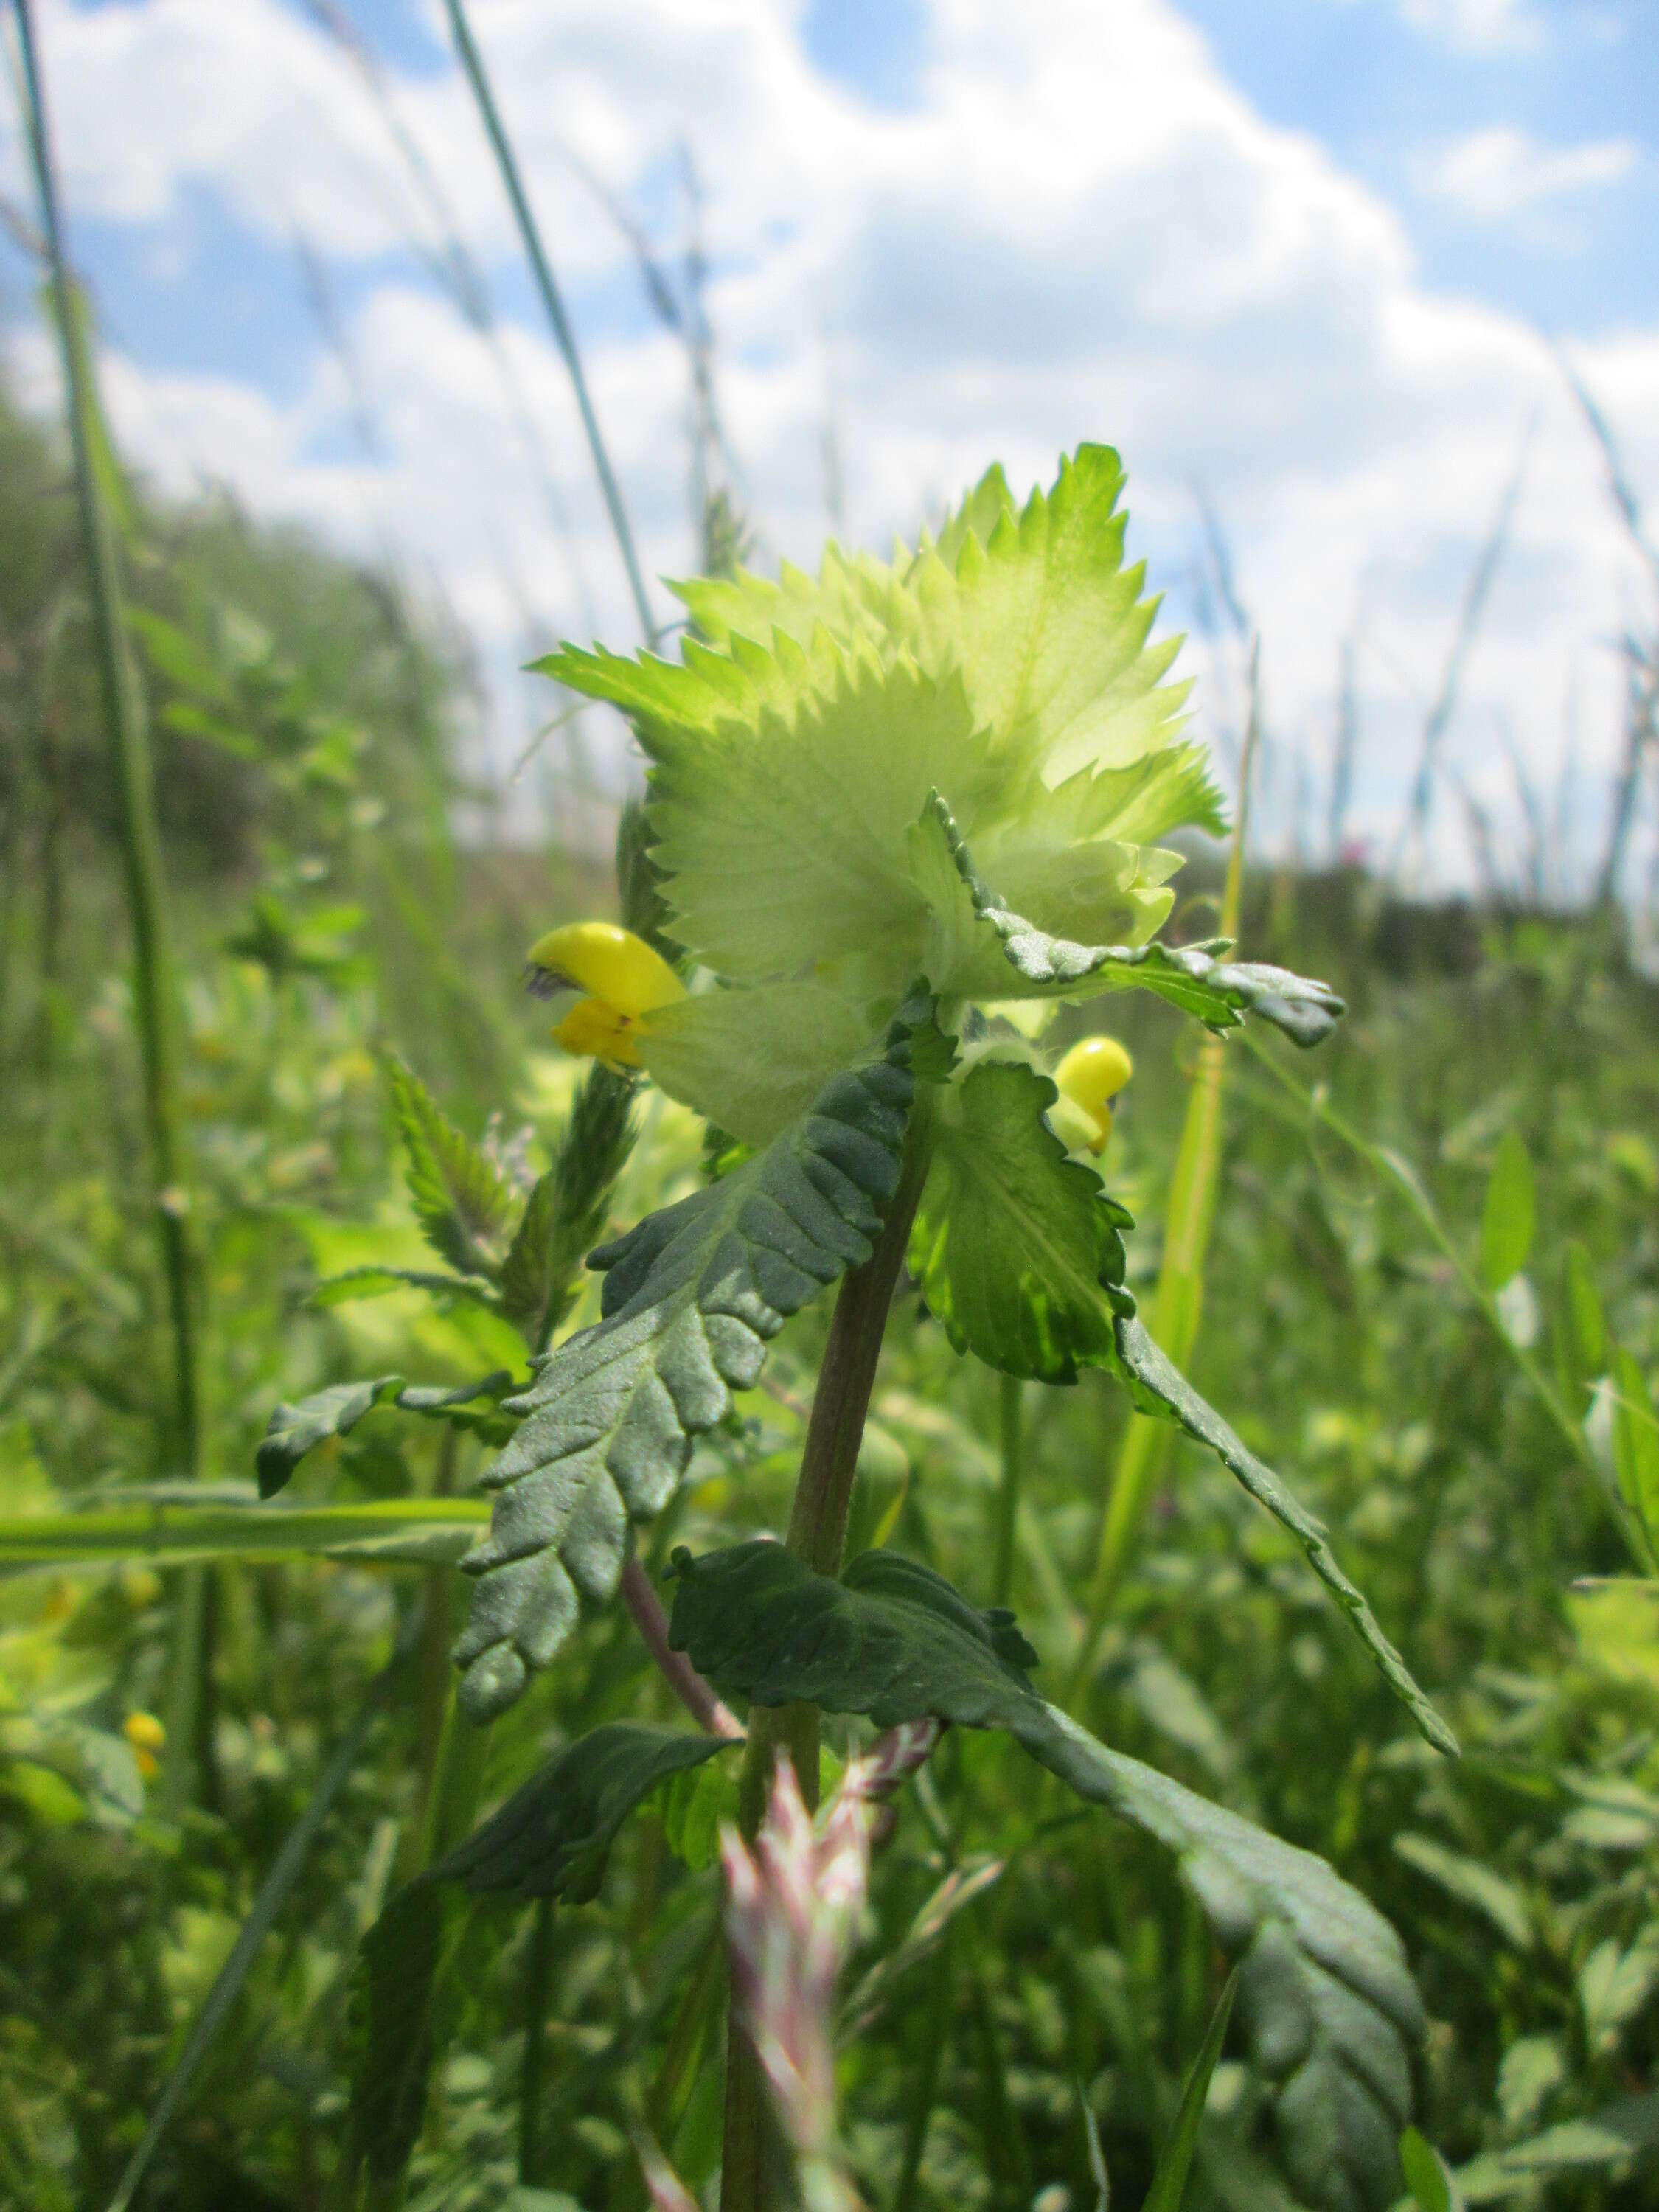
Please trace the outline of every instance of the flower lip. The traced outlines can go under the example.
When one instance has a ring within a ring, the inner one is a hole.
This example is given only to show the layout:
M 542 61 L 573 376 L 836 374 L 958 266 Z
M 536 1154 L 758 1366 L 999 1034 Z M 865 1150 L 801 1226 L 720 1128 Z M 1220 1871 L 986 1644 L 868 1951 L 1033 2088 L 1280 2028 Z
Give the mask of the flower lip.
M 669 963 L 645 940 L 616 923 L 590 921 L 560 926 L 538 939 L 527 954 L 527 984 L 535 996 L 550 998 L 563 988 L 577 989 L 629 1022 L 685 996 L 684 988 Z
M 590 995 L 577 1000 L 551 1032 L 556 1042 L 572 1055 L 596 1057 L 612 1068 L 629 1069 L 639 1067 L 638 1023 L 602 1000 Z
M 1071 1048 L 1053 1072 L 1062 1104 L 1073 1109 L 1092 1132 L 1086 1140 L 1088 1149 L 1097 1154 L 1104 1149 L 1112 1128 L 1113 1101 L 1132 1079 L 1133 1060 L 1118 1039 L 1103 1034 L 1085 1038 Z

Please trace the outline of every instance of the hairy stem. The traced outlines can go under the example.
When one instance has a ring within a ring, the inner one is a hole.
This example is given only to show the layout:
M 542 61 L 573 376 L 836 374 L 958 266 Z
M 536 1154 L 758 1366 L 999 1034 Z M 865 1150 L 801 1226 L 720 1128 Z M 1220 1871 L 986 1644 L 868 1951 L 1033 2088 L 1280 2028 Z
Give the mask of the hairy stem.
M 928 1166 L 930 1126 L 925 1107 L 920 1100 L 913 1111 L 900 1180 L 871 1258 L 842 1279 L 815 1395 L 787 1538 L 788 1547 L 819 1573 L 835 1577 L 840 1571 L 853 1484 L 886 1322 Z M 774 2182 L 781 2163 L 760 2066 L 750 2040 L 734 2014 L 729 2020 L 721 2189 L 721 2212 L 767 2212 L 777 2197 Z M 818 1804 L 818 1711 L 813 1705 L 751 1710 L 739 1790 L 739 1829 L 750 1844 L 762 1826 L 775 1756 L 781 1745 L 789 1753 L 805 1806 Z
M 743 1728 L 702 1674 L 692 1667 L 684 1653 L 672 1650 L 668 1644 L 668 1624 L 663 1607 L 637 1554 L 630 1554 L 621 1577 L 620 1593 L 655 1664 L 677 1697 L 707 1734 L 736 1740 L 744 1734 Z

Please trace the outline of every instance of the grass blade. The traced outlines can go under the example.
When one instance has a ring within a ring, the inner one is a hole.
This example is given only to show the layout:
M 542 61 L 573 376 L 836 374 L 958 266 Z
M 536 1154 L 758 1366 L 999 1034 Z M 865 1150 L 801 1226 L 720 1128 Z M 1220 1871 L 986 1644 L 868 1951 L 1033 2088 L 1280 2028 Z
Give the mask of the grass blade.
M 313 1555 L 352 1559 L 359 1564 L 450 1564 L 462 1557 L 489 1523 L 489 1503 L 483 1498 L 414 1498 L 303 1508 L 243 1502 L 239 1493 L 206 1504 L 150 1491 L 118 1504 L 63 1513 L 23 1515 L 0 1519 L 0 1568 L 96 1566 L 126 1561 L 171 1565 L 241 1559 L 270 1560 Z
M 1142 2212 L 1178 2212 L 1194 2158 L 1209 2086 L 1221 2052 L 1239 1978 L 1236 1969 L 1227 1982 L 1209 2026 L 1203 2045 L 1188 2075 L 1173 2129 L 1164 2146 Z
M 654 641 L 656 631 L 619 486 L 614 476 L 591 399 L 574 337 L 528 200 L 514 155 L 498 112 L 482 58 L 471 30 L 461 0 L 447 0 L 447 12 L 454 39 L 496 160 L 542 301 L 571 380 L 593 463 L 647 644 Z

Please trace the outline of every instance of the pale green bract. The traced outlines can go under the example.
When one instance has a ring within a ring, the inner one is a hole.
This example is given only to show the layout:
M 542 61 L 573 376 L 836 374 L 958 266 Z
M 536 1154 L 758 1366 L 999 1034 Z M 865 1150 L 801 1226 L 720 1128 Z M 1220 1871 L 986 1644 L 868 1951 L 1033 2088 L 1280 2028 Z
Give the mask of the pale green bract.
M 837 1068 L 876 1042 L 911 979 L 924 975 L 944 1006 L 1091 996 L 1111 988 L 1151 988 L 1222 1029 L 1251 1006 L 1304 1043 L 1324 1033 L 1339 1006 L 1328 992 L 1279 972 L 1223 963 L 1215 946 L 1171 953 L 1150 944 L 1170 909 L 1177 857 L 1157 842 L 1175 830 L 1221 826 L 1202 751 L 1182 737 L 1184 686 L 1164 681 L 1179 641 L 1148 642 L 1157 602 L 1143 595 L 1144 568 L 1125 565 L 1121 465 L 1110 448 L 1085 445 L 1018 512 L 1000 470 L 992 470 L 939 534 L 885 562 L 830 548 L 816 578 L 787 567 L 775 582 L 746 574 L 677 586 L 696 627 L 678 661 L 565 647 L 538 665 L 568 687 L 616 704 L 629 716 L 652 762 L 651 819 L 672 935 L 712 988 L 649 1017 L 638 1035 L 641 1061 L 662 1087 L 751 1144 L 769 1141 Z

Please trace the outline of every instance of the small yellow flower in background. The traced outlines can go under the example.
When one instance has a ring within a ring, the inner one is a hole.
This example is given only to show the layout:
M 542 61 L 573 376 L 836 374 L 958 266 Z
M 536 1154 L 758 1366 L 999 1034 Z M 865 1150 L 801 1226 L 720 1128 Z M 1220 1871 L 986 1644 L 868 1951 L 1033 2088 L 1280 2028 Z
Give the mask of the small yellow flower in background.
M 165 1746 L 166 1732 L 162 1723 L 155 1716 L 143 1711 L 135 1711 L 127 1716 L 122 1725 L 122 1733 L 133 1750 L 139 1771 L 147 1780 L 159 1772 L 158 1753 Z
M 1127 1051 L 1115 1037 L 1100 1034 L 1081 1040 L 1064 1055 L 1054 1073 L 1061 1099 L 1050 1116 L 1057 1133 L 1075 1149 L 1080 1144 L 1097 1155 L 1103 1152 L 1111 1133 L 1114 1100 L 1133 1077 L 1133 1061 Z
M 591 921 L 563 925 L 541 937 L 528 952 L 531 988 L 543 997 L 570 987 L 585 993 L 551 1031 L 556 1041 L 568 1053 L 597 1058 L 615 1067 L 632 1067 L 640 1065 L 636 1031 L 642 1018 L 686 996 L 684 986 L 669 964 L 643 939 L 617 924 Z

